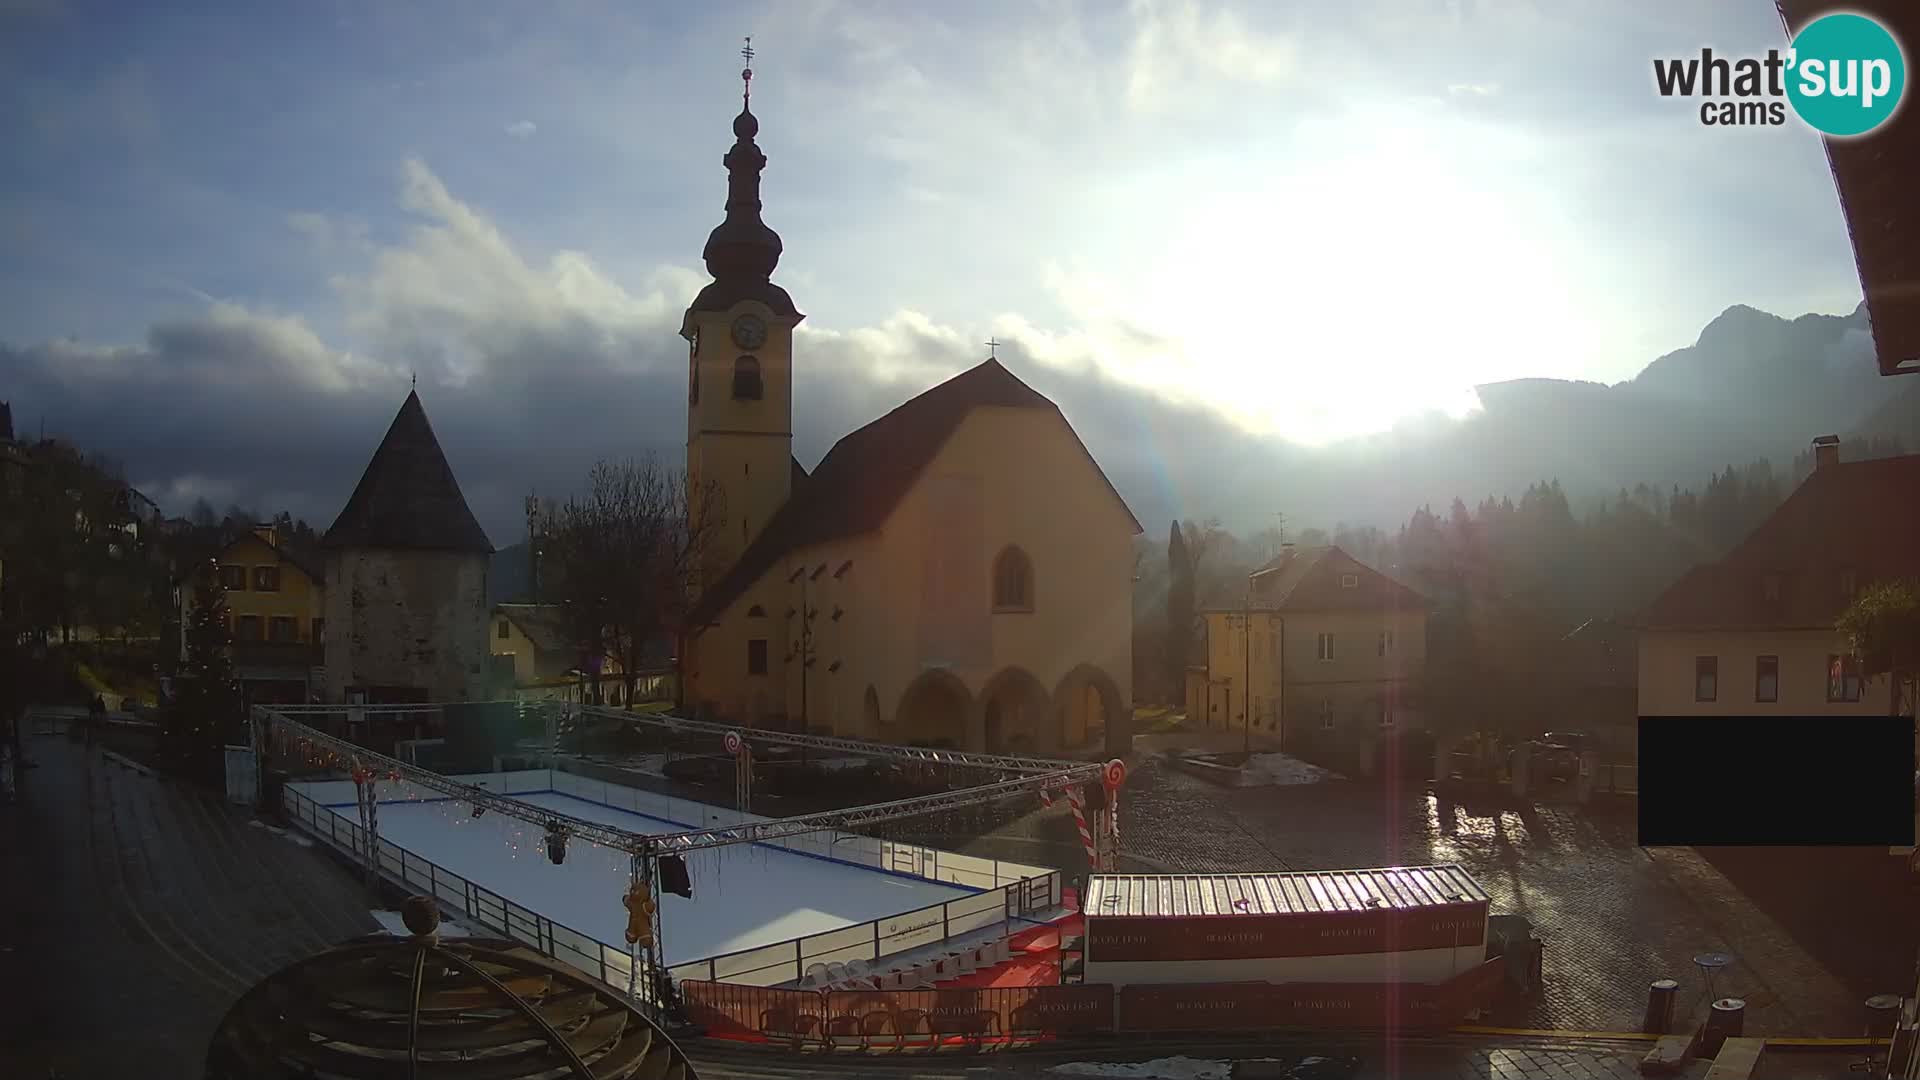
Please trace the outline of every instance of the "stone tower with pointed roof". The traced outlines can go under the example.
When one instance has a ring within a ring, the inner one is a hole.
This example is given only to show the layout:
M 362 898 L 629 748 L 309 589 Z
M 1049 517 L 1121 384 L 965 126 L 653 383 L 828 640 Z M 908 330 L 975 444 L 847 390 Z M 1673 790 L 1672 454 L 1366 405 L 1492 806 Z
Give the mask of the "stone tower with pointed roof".
M 326 697 L 337 702 L 363 697 L 369 703 L 466 701 L 484 699 L 488 656 L 487 574 L 493 548 L 466 502 L 416 393 L 410 392 L 348 501 L 321 542 L 326 556 Z

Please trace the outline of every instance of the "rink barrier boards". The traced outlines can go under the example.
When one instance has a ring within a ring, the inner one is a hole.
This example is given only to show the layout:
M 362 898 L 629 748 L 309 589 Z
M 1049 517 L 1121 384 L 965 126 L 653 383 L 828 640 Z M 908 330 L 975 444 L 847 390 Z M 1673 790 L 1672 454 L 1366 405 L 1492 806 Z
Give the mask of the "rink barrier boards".
M 1505 962 L 1496 958 L 1440 984 L 1294 983 L 1097 984 L 905 990 L 803 990 L 696 981 L 679 984 L 690 1020 L 712 1036 L 833 1047 L 931 1047 L 954 1039 L 973 1042 L 1132 1034 L 1268 1032 L 1276 1029 L 1449 1030 L 1492 1001 L 1505 979 Z
M 763 845 L 861 868 L 974 889 L 974 894 L 907 912 L 784 941 L 672 965 L 667 969 L 675 981 L 706 980 L 770 987 L 798 981 L 813 964 L 879 959 L 956 938 L 975 936 L 995 925 L 1010 933 L 1012 921 L 1048 912 L 1061 904 L 1060 872 L 837 832 L 783 838 Z M 632 966 L 625 944 L 606 943 L 517 904 L 423 856 L 381 838 L 377 863 L 382 877 L 428 896 L 482 927 L 521 942 L 617 987 L 626 987 Z M 711 827 L 762 818 L 548 769 L 448 777 L 505 796 L 558 793 L 680 825 L 705 818 Z M 366 863 L 364 829 L 333 807 L 353 804 L 354 788 L 351 780 L 289 782 L 283 788 L 283 803 L 293 823 L 361 866 Z M 441 793 L 402 782 L 380 785 L 381 804 L 445 799 Z M 638 991 L 648 980 L 634 979 Z

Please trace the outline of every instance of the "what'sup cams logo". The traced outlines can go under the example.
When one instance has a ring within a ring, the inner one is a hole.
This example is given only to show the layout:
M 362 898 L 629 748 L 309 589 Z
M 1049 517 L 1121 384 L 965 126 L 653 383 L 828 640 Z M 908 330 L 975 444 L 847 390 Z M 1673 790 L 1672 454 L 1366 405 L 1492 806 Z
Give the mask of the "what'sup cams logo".
M 1770 49 L 1764 57 L 1725 58 L 1704 47 L 1697 57 L 1654 59 L 1655 86 L 1662 97 L 1701 98 L 1698 114 L 1702 125 L 1718 127 L 1775 126 L 1786 124 L 1788 108 L 1804 122 L 1824 135 L 1843 138 L 1868 134 L 1883 125 L 1900 107 L 1905 87 L 1906 57 L 1899 41 L 1882 24 L 1864 15 L 1842 12 L 1817 17 L 1799 30 L 1786 50 Z

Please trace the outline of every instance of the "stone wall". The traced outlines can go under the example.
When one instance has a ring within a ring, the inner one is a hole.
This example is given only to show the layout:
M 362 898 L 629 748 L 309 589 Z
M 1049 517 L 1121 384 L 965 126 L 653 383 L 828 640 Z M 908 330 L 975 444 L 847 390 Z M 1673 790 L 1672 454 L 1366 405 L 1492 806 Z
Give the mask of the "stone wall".
M 434 703 L 483 699 L 489 661 L 487 587 L 488 557 L 482 554 L 386 550 L 348 549 L 330 553 L 327 569 L 325 665 L 328 701 L 344 701 L 349 687 L 419 687 Z

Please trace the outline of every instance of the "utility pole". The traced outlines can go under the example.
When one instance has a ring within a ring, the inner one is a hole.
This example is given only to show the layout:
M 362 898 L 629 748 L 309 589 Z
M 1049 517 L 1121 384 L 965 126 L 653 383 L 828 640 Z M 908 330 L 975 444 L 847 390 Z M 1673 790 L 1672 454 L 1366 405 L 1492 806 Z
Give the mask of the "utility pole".
M 1243 748 L 1250 757 L 1251 751 L 1252 699 L 1251 692 L 1252 686 L 1250 674 L 1251 660 L 1251 606 L 1253 586 L 1253 574 L 1247 578 L 1243 604 Z
M 529 494 L 524 500 L 529 552 L 529 598 L 531 603 L 538 604 L 540 599 L 539 576 L 542 539 L 543 533 L 540 504 L 537 494 Z

